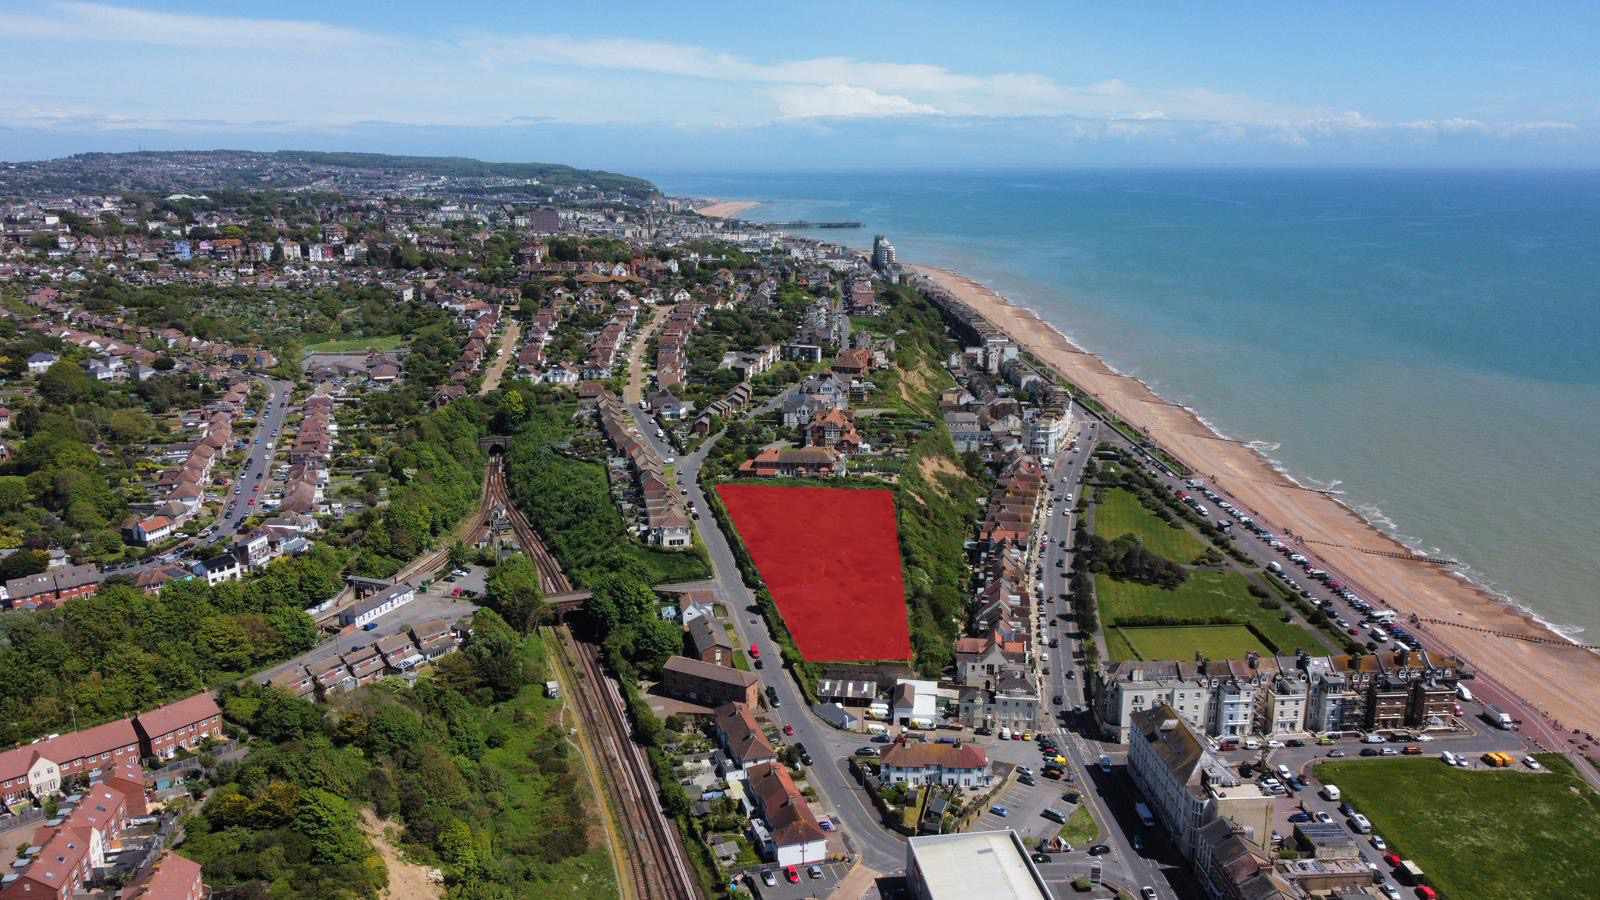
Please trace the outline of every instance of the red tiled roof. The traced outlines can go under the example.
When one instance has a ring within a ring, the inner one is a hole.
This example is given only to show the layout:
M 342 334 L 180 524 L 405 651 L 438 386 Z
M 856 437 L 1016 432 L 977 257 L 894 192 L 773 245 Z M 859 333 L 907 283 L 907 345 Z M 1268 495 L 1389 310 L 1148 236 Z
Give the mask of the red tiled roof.
M 137 724 L 147 737 L 155 738 L 192 724 L 220 715 L 220 710 L 209 693 L 201 692 L 192 696 L 156 709 L 136 717 Z

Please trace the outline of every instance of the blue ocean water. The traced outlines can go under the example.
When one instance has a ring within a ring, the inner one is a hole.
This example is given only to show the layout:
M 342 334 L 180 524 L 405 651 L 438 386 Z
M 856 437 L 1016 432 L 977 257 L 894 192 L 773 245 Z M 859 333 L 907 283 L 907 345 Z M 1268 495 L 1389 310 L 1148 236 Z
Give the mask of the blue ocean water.
M 744 216 L 753 220 L 860 220 L 863 230 L 812 232 L 863 249 L 879 231 L 890 236 L 903 260 L 955 269 L 1022 304 L 1120 371 L 1139 377 L 1228 436 L 1250 441 L 1302 483 L 1342 491 L 1344 501 L 1414 547 L 1462 560 L 1471 576 L 1514 599 L 1569 634 L 1600 628 L 1600 259 L 1600 172 L 1258 171 L 1072 171 L 1044 173 L 646 174 L 670 194 L 765 201 Z

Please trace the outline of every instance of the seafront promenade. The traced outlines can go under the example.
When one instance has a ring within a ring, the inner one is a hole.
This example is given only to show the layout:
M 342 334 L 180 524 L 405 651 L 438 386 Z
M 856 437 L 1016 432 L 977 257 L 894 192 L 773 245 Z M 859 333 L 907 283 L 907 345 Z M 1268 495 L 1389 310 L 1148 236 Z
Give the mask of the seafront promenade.
M 1519 609 L 1463 579 L 1437 563 L 1415 558 L 1406 548 L 1329 495 L 1294 484 L 1253 449 L 1215 434 L 1187 409 L 1160 398 L 1141 381 L 1115 372 L 1097 357 L 1076 346 L 1031 311 L 956 273 L 928 267 L 910 266 L 933 287 L 940 288 L 1008 335 L 1010 339 L 1194 472 L 1205 477 L 1259 520 L 1302 541 L 1305 554 L 1317 557 L 1328 571 L 1339 573 L 1362 594 L 1405 615 L 1456 623 L 1465 627 L 1429 626 L 1428 634 L 1524 703 L 1545 739 L 1570 741 L 1572 728 L 1587 734 L 1600 733 L 1600 655 L 1569 643 Z M 1556 721 L 1568 734 L 1555 735 Z

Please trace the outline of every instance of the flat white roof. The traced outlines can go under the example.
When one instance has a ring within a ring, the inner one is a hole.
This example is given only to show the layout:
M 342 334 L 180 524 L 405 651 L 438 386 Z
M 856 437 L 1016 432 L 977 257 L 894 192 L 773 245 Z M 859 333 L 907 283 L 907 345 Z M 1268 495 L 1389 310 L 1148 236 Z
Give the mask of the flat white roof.
M 1014 831 L 1008 830 L 913 837 L 908 842 L 909 851 L 921 876 L 926 896 L 938 900 L 970 900 L 981 897 L 985 900 L 1051 900 L 1051 895 L 1033 867 L 1026 850 Z

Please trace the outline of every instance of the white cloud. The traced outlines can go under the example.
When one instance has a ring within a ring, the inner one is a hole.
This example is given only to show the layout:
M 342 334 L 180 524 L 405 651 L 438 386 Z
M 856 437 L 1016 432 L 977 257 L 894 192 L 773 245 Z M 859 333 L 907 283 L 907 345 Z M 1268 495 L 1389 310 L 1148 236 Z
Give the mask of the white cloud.
M 781 119 L 840 117 L 879 117 L 913 115 L 939 115 L 942 111 L 933 106 L 914 102 L 903 96 L 879 93 L 869 88 L 840 84 L 834 84 L 816 88 L 807 86 L 778 88 L 773 92 Z
M 335 49 L 391 43 L 386 39 L 370 33 L 309 21 L 279 20 L 153 12 L 116 6 L 65 0 L 48 4 L 51 16 L 22 13 L 0 14 L 0 36 L 191 47 L 233 47 L 295 52 L 324 52 Z
M 375 115 L 416 127 L 525 127 L 530 123 L 613 124 L 721 131 L 779 122 L 827 127 L 825 120 L 926 116 L 920 127 L 975 129 L 1025 125 L 1061 140 L 1264 141 L 1297 146 L 1369 136 L 1517 139 L 1567 135 L 1579 128 L 1562 121 L 1490 122 L 1450 115 L 1380 122 L 1355 111 L 1281 102 L 1199 86 L 1151 86 L 1115 77 L 1072 86 L 1037 72 L 960 72 L 932 63 L 863 60 L 838 56 L 765 61 L 688 44 L 620 37 L 595 38 L 558 34 L 442 34 L 410 39 L 315 21 L 155 12 L 76 0 L 0 1 L 0 44 L 8 53 L 8 88 L 0 94 L 0 125 L 66 130 L 94 121 L 109 129 L 221 130 L 225 128 L 342 131 Z M 173 64 L 173 48 L 183 48 L 181 64 L 200 75 L 174 91 L 151 91 L 147 80 L 127 78 L 127 72 L 158 72 Z M 75 76 L 63 80 L 56 60 L 73 58 Z

